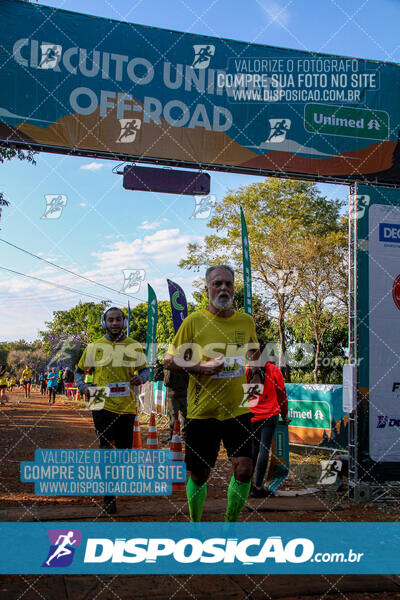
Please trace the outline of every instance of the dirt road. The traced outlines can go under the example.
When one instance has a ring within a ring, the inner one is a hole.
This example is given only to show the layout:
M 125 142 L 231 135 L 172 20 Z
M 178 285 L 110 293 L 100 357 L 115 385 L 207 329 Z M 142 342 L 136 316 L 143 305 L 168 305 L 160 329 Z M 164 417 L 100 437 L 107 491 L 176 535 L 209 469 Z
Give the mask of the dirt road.
M 22 391 L 9 394 L 9 402 L 0 407 L 0 521 L 104 521 L 189 521 L 185 493 L 162 498 L 121 497 L 118 502 L 119 510 L 116 516 L 105 516 L 100 509 L 101 499 L 97 497 L 39 497 L 34 495 L 33 484 L 19 482 L 19 462 L 34 460 L 34 451 L 39 448 L 98 448 L 90 413 L 74 402 L 67 402 L 59 395 L 55 405 L 48 405 L 47 398 L 34 391 L 30 400 L 24 400 Z M 297 599 L 315 598 L 348 600 L 400 598 L 400 580 L 394 576 L 245 576 L 55 576 L 4 576 L 0 577 L 0 599 L 48 599 L 101 600 L 121 598 L 165 600 L 175 598 L 190 598 L 194 600 L 205 598 L 262 599 L 274 598 Z M 241 521 L 341 521 L 397 521 L 399 513 L 398 506 L 374 505 L 353 505 L 344 494 L 321 494 L 288 498 L 278 497 L 261 500 L 251 499 L 241 516 Z M 209 484 L 204 520 L 213 521 L 223 520 L 226 502 L 226 491 L 230 476 L 230 465 L 222 451 Z M 167 428 L 159 426 L 159 435 L 162 445 L 166 448 Z M 142 431 L 144 438 L 147 426 L 143 424 Z

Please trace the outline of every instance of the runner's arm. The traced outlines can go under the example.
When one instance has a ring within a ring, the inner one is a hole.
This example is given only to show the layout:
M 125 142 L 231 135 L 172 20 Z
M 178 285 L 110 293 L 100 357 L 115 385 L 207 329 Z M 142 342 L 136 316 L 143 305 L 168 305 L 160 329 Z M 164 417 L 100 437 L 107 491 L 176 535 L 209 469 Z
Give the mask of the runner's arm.
M 148 368 L 144 368 L 137 374 L 131 372 L 129 373 L 130 377 L 130 381 L 131 385 L 139 386 L 140 385 L 144 384 L 148 379 L 150 373 L 150 369 Z
M 173 372 L 204 375 L 209 376 L 220 373 L 224 365 L 222 354 L 220 358 L 218 357 L 205 362 L 199 362 L 194 365 L 192 361 L 188 361 L 189 365 L 181 365 L 176 363 L 176 358 L 179 358 L 171 354 L 166 354 L 164 360 L 164 368 L 173 371 Z
M 246 357 L 247 358 L 247 362 L 245 370 L 246 378 L 249 383 L 260 383 L 264 384 L 265 374 L 265 365 L 260 362 L 261 355 L 260 348 L 258 342 L 250 344 L 254 347 L 248 349 Z
M 150 369 L 148 368 L 144 368 L 138 373 L 138 377 L 140 378 L 142 384 L 143 384 L 148 380 L 150 372 Z
M 223 369 L 224 363 L 222 354 L 210 360 L 202 362 L 198 345 L 194 342 L 195 338 L 195 333 L 192 321 L 191 314 L 182 323 L 177 332 L 169 348 L 164 360 L 164 368 L 180 373 L 195 374 L 207 376 L 217 375 Z
M 287 418 L 288 410 L 288 401 L 285 386 L 284 380 L 280 369 L 277 366 L 275 373 L 275 383 L 277 398 L 279 405 L 280 409 L 281 417 L 285 425 L 290 423 L 290 419 Z
M 84 381 L 85 373 L 85 372 L 78 367 L 77 367 L 74 374 L 75 382 L 80 392 L 80 393 L 84 393 L 86 388 L 88 387 Z

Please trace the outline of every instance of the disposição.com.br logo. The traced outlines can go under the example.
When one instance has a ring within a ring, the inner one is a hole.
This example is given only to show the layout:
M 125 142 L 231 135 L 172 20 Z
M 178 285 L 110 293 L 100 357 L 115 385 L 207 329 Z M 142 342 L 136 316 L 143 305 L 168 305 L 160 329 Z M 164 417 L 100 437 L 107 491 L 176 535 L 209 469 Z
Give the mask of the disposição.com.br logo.
M 49 538 L 50 545 L 47 557 L 41 567 L 68 567 L 72 562 L 74 557 L 75 549 L 80 546 L 82 539 L 82 531 L 75 529 L 68 530 L 66 529 L 52 529 L 46 531 Z

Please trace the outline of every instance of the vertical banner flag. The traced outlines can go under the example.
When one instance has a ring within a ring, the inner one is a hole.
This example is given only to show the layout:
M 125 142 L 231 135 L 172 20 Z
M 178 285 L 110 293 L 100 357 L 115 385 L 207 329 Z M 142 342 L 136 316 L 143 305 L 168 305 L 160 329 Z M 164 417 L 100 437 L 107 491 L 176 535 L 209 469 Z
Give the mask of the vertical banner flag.
M 281 486 L 288 476 L 290 467 L 289 454 L 289 447 L 288 426 L 283 424 L 282 422 L 279 422 L 274 434 L 271 451 L 270 461 L 266 479 L 267 488 L 270 492 L 275 493 L 277 489 Z
M 172 313 L 173 323 L 175 333 L 177 332 L 182 322 L 186 317 L 188 313 L 186 297 L 184 292 L 180 286 L 176 283 L 168 279 L 167 280 L 169 291 L 170 301 Z
M 130 304 L 128 300 L 128 320 L 127 333 L 127 337 L 131 336 L 130 335 L 130 321 L 131 317 Z
M 153 379 L 153 373 L 156 356 L 156 336 L 158 312 L 157 299 L 156 295 L 152 287 L 148 283 L 148 319 L 147 323 L 146 346 L 146 356 L 150 369 L 149 381 Z
M 246 223 L 242 208 L 241 209 L 241 223 L 242 243 L 243 265 L 244 293 L 244 308 L 246 313 L 252 315 L 252 292 L 251 269 L 249 249 L 249 243 Z

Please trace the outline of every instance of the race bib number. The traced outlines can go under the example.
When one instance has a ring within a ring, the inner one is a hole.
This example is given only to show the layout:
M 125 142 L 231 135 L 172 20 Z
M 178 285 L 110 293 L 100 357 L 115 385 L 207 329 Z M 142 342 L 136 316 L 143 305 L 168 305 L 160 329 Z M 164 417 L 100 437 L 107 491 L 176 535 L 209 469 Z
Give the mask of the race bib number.
M 212 376 L 212 379 L 241 377 L 244 376 L 244 359 L 242 355 L 238 357 L 224 357 L 224 366 L 220 373 Z
M 115 383 L 110 383 L 106 385 L 105 389 L 105 393 L 108 398 L 121 397 L 130 395 L 130 382 L 117 382 Z

